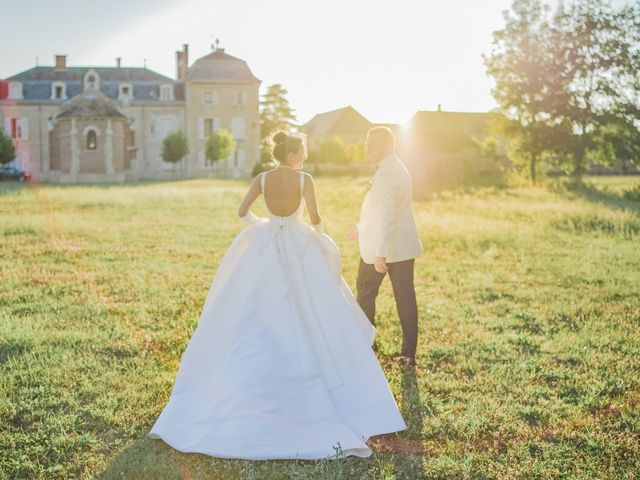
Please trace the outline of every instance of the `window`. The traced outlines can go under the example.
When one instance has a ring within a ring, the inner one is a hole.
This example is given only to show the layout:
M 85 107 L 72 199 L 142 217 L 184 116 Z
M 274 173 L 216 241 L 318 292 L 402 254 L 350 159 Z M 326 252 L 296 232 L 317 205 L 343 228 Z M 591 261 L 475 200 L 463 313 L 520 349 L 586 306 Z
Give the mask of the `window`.
M 22 99 L 23 97 L 23 91 L 22 84 L 19 82 L 10 82 L 9 85 L 8 99 Z
M 84 88 L 87 89 L 92 89 L 99 90 L 100 85 L 99 84 L 99 78 L 97 73 L 93 70 L 89 70 L 85 75 L 84 80 Z
M 132 95 L 133 90 L 132 86 L 129 84 L 120 84 L 119 87 L 119 99 L 124 100 L 131 100 L 133 97 L 133 93 Z
M 214 118 L 198 118 L 198 124 L 197 122 L 198 132 L 198 138 L 202 140 L 209 138 L 213 133 L 218 131 L 221 127 L 221 122 L 219 117 Z
M 178 130 L 178 122 L 175 117 L 167 116 L 159 116 L 154 119 L 153 131 L 157 140 L 164 140 L 165 137 L 171 133 L 173 133 Z
M 54 82 L 52 85 L 52 92 L 51 99 L 55 99 L 58 100 L 62 99 L 66 99 L 66 85 L 62 82 Z
M 218 96 L 217 92 L 213 91 L 208 91 L 204 93 L 204 102 L 205 104 L 216 105 L 218 104 Z
M 165 101 L 170 101 L 174 99 L 173 91 L 173 87 L 174 86 L 165 84 L 160 86 L 160 100 Z
M 86 135 L 86 149 L 89 150 L 97 150 L 97 135 L 95 130 L 89 130 Z
M 231 128 L 233 136 L 236 140 L 240 140 L 245 139 L 245 122 L 243 117 L 233 117 L 231 123 Z
M 28 120 L 25 116 L 20 118 L 5 118 L 5 133 L 9 136 L 14 139 L 28 139 Z
M 244 105 L 247 103 L 247 99 L 246 92 L 242 91 L 236 91 L 235 96 L 233 104 L 236 105 Z

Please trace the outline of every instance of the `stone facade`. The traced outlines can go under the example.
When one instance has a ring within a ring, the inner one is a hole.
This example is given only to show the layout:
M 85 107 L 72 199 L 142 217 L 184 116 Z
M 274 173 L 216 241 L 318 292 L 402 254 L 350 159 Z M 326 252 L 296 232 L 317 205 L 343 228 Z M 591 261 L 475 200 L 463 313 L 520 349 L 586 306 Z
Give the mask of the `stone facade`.
M 259 81 L 244 62 L 219 48 L 189 65 L 187 44 L 182 51 L 176 52 L 176 80 L 142 67 L 121 67 L 119 59 L 115 67 L 69 67 L 64 56 L 56 56 L 55 67 L 35 67 L 0 82 L 0 126 L 14 141 L 17 154 L 16 165 L 31 173 L 33 180 L 64 183 L 87 182 L 116 182 L 221 176 L 248 177 L 259 160 Z M 233 156 L 222 164 L 208 162 L 204 153 L 207 136 L 222 128 L 230 130 L 236 139 L 237 149 Z M 191 152 L 179 165 L 164 162 L 161 156 L 163 139 L 169 134 L 178 130 L 185 131 Z

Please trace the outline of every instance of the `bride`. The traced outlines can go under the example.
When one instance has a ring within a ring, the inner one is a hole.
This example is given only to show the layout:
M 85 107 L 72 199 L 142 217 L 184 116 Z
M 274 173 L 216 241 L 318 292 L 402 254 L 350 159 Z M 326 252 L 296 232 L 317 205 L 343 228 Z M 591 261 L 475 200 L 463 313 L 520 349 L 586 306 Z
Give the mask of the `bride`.
M 341 273 L 340 253 L 334 241 L 323 233 L 311 175 L 300 171 L 307 154 L 302 137 L 279 132 L 273 138 L 273 156 L 279 162 L 278 166 L 255 177 L 239 209 L 239 216 L 248 224 L 233 241 L 223 257 L 207 294 L 198 324 L 183 355 L 170 398 L 148 435 L 164 441 L 181 452 L 196 452 L 217 457 L 257 460 L 274 459 L 332 459 L 348 455 L 367 457 L 373 453 L 366 443 L 371 436 L 407 429 L 372 347 L 376 331 L 356 302 Z M 261 193 L 264 198 L 269 218 L 257 217 L 248 209 Z M 303 211 L 306 204 L 312 226 L 303 223 Z

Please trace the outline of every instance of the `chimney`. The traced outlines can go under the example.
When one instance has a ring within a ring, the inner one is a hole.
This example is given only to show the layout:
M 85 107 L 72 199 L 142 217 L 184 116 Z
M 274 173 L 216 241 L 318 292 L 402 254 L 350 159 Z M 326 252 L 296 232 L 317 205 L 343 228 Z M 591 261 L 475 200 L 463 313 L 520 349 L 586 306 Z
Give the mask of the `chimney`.
M 116 57 L 116 67 L 119 68 L 121 67 L 121 57 Z
M 66 68 L 66 55 L 55 55 L 55 69 L 58 70 L 65 70 Z
M 176 79 L 179 81 L 184 81 L 186 77 L 186 73 L 189 66 L 188 51 L 188 44 L 183 44 L 183 51 L 176 51 Z

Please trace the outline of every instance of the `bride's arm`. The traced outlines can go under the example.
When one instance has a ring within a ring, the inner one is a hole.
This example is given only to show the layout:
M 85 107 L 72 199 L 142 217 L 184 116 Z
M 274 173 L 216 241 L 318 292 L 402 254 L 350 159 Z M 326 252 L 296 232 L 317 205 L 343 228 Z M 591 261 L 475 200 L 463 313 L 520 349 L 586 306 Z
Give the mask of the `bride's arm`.
M 304 195 L 305 201 L 311 222 L 312 223 L 312 227 L 319 231 L 322 231 L 322 227 L 321 218 L 318 211 L 318 207 L 316 198 L 315 193 L 315 186 L 312 175 L 305 173 L 304 191 Z
M 260 194 L 261 193 L 260 182 L 260 174 L 255 176 L 238 210 L 238 216 L 242 219 L 249 222 L 255 221 L 259 218 L 249 211 L 250 207 Z

